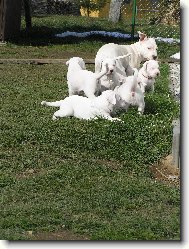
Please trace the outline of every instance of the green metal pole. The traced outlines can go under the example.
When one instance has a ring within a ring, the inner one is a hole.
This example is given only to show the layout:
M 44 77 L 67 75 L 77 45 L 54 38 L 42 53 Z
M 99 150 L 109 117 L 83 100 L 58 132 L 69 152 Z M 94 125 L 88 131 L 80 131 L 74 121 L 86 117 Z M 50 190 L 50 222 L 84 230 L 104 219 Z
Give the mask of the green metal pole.
M 137 11 L 137 7 L 136 4 L 137 0 L 133 0 L 133 4 L 132 17 L 132 27 L 131 36 L 132 42 L 134 39 L 135 25 L 136 15 Z

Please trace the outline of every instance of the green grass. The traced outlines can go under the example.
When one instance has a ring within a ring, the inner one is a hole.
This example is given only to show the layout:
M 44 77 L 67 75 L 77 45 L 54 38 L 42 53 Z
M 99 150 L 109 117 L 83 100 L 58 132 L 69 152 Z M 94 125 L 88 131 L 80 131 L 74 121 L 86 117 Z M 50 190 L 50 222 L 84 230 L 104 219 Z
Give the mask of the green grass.
M 179 108 L 170 95 L 168 89 L 168 65 L 161 64 L 161 76 L 158 78 L 155 93 L 146 95 L 146 108 L 143 116 L 138 116 L 136 108 L 130 108 L 128 113 L 121 112 L 117 114 L 125 123 L 113 123 L 104 120 L 92 121 L 83 121 L 73 118 L 65 118 L 55 122 L 51 121 L 52 115 L 56 108 L 46 108 L 40 105 L 41 100 L 58 100 L 67 96 L 66 73 L 66 65 L 0 65 L 1 77 L 0 81 L 1 87 L 1 142 L 1 166 L 0 171 L 1 201 L 1 210 L 0 229 L 1 239 L 10 240 L 30 239 L 26 231 L 40 232 L 60 231 L 64 229 L 89 236 L 93 240 L 180 240 L 180 190 L 174 186 L 168 186 L 163 183 L 154 181 L 149 170 L 149 164 L 152 164 L 170 153 L 172 138 L 172 120 L 179 115 Z
M 67 31 L 76 31 L 78 32 L 94 30 L 115 31 L 125 33 L 131 33 L 131 21 L 129 20 L 122 21 L 116 24 L 113 24 L 104 18 L 90 18 L 84 17 L 64 16 L 33 17 L 32 21 L 33 23 L 33 28 L 31 32 L 27 32 L 25 29 L 25 23 L 22 19 L 22 28 L 21 37 L 8 42 L 7 45 L 0 48 L 1 58 L 69 58 L 76 55 L 85 58 L 95 58 L 96 53 L 101 46 L 106 43 L 111 42 L 123 44 L 123 43 L 128 44 L 132 42 L 124 39 L 118 39 L 107 37 L 94 36 L 86 38 L 75 38 L 71 37 L 63 38 L 57 38 L 53 35 Z M 135 31 L 139 30 L 145 32 L 150 36 L 159 37 L 157 36 L 180 38 L 180 33 L 179 26 L 154 25 L 150 25 L 147 23 L 144 23 L 136 26 Z M 158 43 L 160 58 L 166 58 L 180 50 L 179 44 L 168 44 L 160 42 L 162 43 Z
M 172 134 L 172 120 L 179 115 L 179 107 L 170 96 L 168 88 L 169 80 L 168 75 L 169 69 L 167 64 L 161 64 L 161 75 L 158 79 L 154 94 L 147 93 L 145 98 L 146 104 L 144 116 L 138 116 L 136 108 L 130 108 L 128 113 L 118 112 L 117 116 L 124 120 L 124 123 L 113 123 L 104 120 L 92 121 L 84 121 L 73 118 L 67 118 L 52 122 L 52 115 L 56 108 L 46 108 L 40 105 L 41 100 L 55 100 L 62 99 L 67 96 L 66 74 L 67 70 L 66 65 L 0 65 L 1 107 L 0 124 L 1 128 L 0 145 L 0 164 L 1 210 L 0 229 L 1 239 L 10 240 L 26 240 L 31 238 L 27 233 L 32 230 L 34 234 L 42 232 L 60 232 L 65 229 L 75 233 L 87 235 L 91 240 L 180 240 L 180 191 L 178 187 L 166 185 L 153 179 L 149 170 L 149 166 L 171 152 Z M 23 21 L 21 39 L 10 40 L 5 46 L 0 47 L 1 58 L 69 58 L 76 55 L 85 58 L 95 58 L 96 51 L 106 42 L 126 43 L 129 45 L 130 41 L 106 38 L 96 36 L 85 39 L 75 39 L 71 38 L 61 39 L 55 38 L 53 34 L 65 31 L 80 31 L 97 30 L 118 31 L 128 33 L 130 29 L 130 22 L 120 22 L 115 25 L 104 19 L 99 19 L 80 17 L 49 16 L 38 18 L 33 18 L 33 30 L 29 33 L 24 30 Z M 152 36 L 167 36 L 167 26 L 153 27 L 143 23 L 135 29 L 145 31 Z M 179 50 L 179 45 L 159 43 L 158 58 L 166 58 Z M 179 27 L 169 27 L 169 32 L 175 32 L 174 37 L 179 38 Z M 93 69 L 93 65 L 87 68 Z

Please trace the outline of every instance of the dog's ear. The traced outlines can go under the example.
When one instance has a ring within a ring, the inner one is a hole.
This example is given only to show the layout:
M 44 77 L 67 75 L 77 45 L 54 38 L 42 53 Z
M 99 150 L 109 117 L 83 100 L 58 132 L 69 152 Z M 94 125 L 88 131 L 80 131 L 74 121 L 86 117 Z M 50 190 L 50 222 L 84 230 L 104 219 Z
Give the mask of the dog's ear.
M 114 105 L 116 104 L 116 93 L 112 91 L 112 92 L 109 96 L 108 98 L 110 103 Z
M 146 34 L 139 31 L 138 30 L 139 38 L 140 43 L 141 42 L 145 40 L 147 40 L 147 35 Z
M 100 64 L 100 72 L 102 69 L 103 59 Z
M 69 66 L 69 59 L 66 63 L 67 66 Z
M 143 65 L 144 70 L 147 71 L 148 61 L 146 61 Z
M 79 64 L 83 70 L 86 70 L 86 66 L 84 60 L 83 59 L 79 61 Z
M 118 103 L 121 99 L 120 95 L 119 94 L 115 94 L 116 101 L 118 101 Z M 118 86 L 118 88 L 119 88 L 119 87 Z

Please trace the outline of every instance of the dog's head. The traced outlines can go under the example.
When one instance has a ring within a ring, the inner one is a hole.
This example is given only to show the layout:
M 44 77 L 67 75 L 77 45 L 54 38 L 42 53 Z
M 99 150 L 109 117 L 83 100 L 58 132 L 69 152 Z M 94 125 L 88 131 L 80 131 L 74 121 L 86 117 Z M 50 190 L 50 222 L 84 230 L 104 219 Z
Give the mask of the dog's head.
M 116 66 L 116 61 L 115 59 L 108 58 L 104 59 L 101 63 L 101 68 L 103 71 L 106 67 L 107 69 L 107 75 L 113 74 L 115 72 Z
M 79 65 L 79 67 L 83 70 L 87 69 L 86 68 L 85 63 L 83 59 L 79 57 L 73 57 L 67 61 L 66 64 L 68 66 L 72 66 L 73 67 Z
M 145 71 L 148 77 L 155 78 L 160 75 L 159 65 L 158 61 L 152 60 L 148 60 L 150 61 L 146 61 L 143 65 L 143 68 Z
M 127 55 L 120 56 L 113 58 L 105 58 L 101 63 L 101 69 L 105 68 L 105 64 L 106 66 L 108 69 L 108 70 L 107 74 L 109 75 L 114 73 L 116 69 L 117 66 L 119 66 L 119 62 L 121 59 L 128 58 L 130 59 L 131 54 L 127 54 Z
M 140 48 L 140 53 L 144 60 L 153 60 L 151 59 L 156 60 L 157 58 L 157 46 L 156 42 L 154 38 L 148 38 L 146 34 L 139 31 L 138 30 L 139 38 L 139 45 L 140 43 L 139 50 Z

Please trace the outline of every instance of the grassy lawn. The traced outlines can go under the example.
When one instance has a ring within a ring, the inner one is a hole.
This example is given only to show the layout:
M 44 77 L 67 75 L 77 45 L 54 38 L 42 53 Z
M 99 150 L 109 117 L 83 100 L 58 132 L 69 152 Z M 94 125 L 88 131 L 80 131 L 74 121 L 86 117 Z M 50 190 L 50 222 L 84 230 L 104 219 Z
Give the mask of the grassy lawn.
M 113 123 L 104 120 L 92 121 L 84 121 L 73 118 L 65 118 L 56 122 L 52 122 L 52 115 L 56 108 L 46 108 L 40 105 L 41 100 L 59 100 L 67 96 L 66 72 L 68 68 L 64 65 L 0 65 L 1 106 L 0 167 L 1 210 L 0 229 L 1 239 L 10 240 L 20 240 L 35 239 L 39 233 L 60 233 L 66 231 L 71 231 L 75 234 L 83 235 L 92 240 L 180 240 L 180 188 L 157 181 L 152 177 L 149 166 L 171 153 L 172 133 L 172 120 L 179 115 L 179 107 L 170 95 L 168 89 L 169 77 L 168 79 L 169 67 L 165 64 L 161 64 L 161 75 L 158 79 L 154 94 L 148 93 L 145 98 L 146 104 L 144 116 L 138 116 L 136 108 L 130 108 L 127 114 L 119 111 L 118 115 L 125 123 Z M 34 22 L 36 26 L 30 38 L 23 32 L 22 40 L 11 41 L 5 46 L 0 47 L 1 58 L 68 58 L 74 55 L 79 55 L 85 58 L 93 58 L 98 48 L 108 41 L 94 37 L 85 40 L 61 39 L 53 38 L 45 27 L 48 22 L 55 28 L 53 32 L 61 29 L 59 21 L 55 18 L 54 24 L 49 18 L 40 19 L 35 18 Z M 90 21 L 86 22 L 81 17 L 76 25 L 75 19 L 65 18 L 64 23 L 65 29 L 76 29 L 78 24 L 84 30 L 94 27 L 102 31 L 102 24 L 105 30 L 118 30 L 118 26 L 123 31 L 128 29 L 121 24 L 114 27 L 106 22 Z M 160 43 L 159 48 L 159 58 L 166 58 L 179 49 L 178 45 L 169 45 Z M 41 29 L 45 36 L 38 36 Z M 114 39 L 114 42 L 123 42 Z M 87 68 L 93 69 L 93 65 Z
M 170 152 L 172 135 L 171 121 L 178 113 L 178 108 L 168 93 L 167 86 L 168 65 L 161 65 L 162 74 L 158 81 L 155 93 L 146 95 L 146 108 L 145 115 L 141 117 L 137 115 L 137 109 L 131 108 L 128 113 L 118 113 L 125 123 L 113 123 L 103 120 L 90 122 L 78 120 L 74 118 L 66 118 L 54 123 L 51 119 L 54 108 L 45 108 L 40 105 L 41 100 L 57 100 L 67 96 L 67 88 L 65 79 L 66 69 L 65 65 L 45 65 L 41 66 L 23 65 L 0 65 L 1 75 L 1 93 L 2 97 L 1 114 L 1 211 L 1 239 L 28 239 L 27 231 L 39 232 L 44 231 L 60 231 L 64 228 L 80 234 L 84 234 L 95 240 L 172 240 L 179 239 L 179 216 L 180 210 L 179 189 L 153 180 L 149 171 L 148 165 L 156 161 Z

